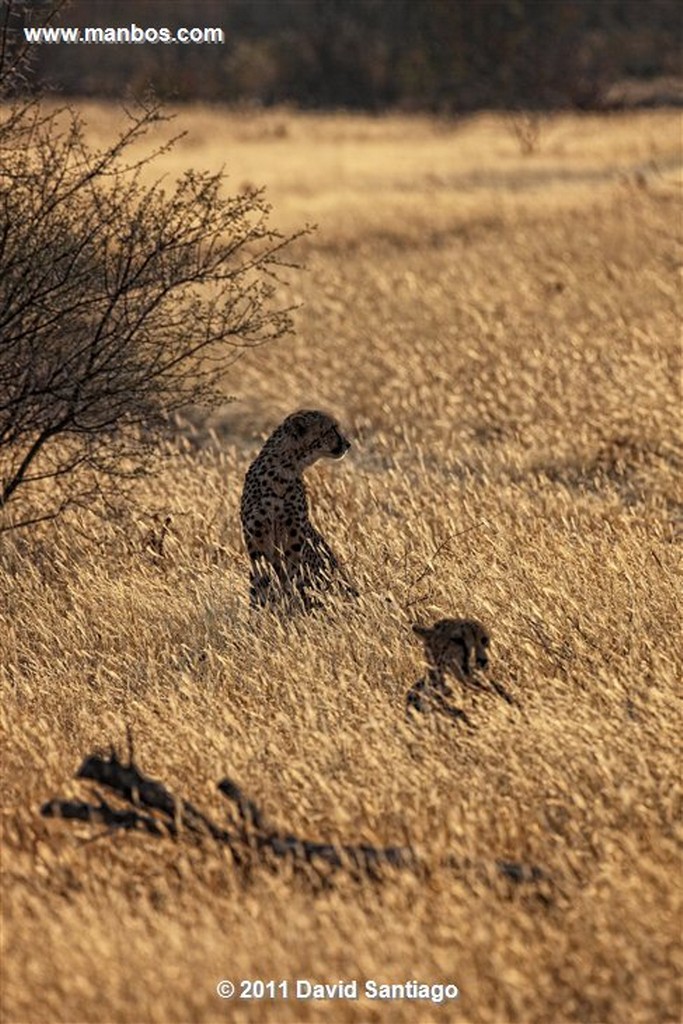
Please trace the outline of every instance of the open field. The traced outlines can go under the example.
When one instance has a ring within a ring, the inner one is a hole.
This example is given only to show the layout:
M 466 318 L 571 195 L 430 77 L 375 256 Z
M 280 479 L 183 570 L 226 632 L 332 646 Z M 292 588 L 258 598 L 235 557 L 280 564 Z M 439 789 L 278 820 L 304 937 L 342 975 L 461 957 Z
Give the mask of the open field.
M 235 396 L 143 495 L 175 516 L 163 562 L 143 551 L 147 521 L 125 536 L 97 522 L 65 523 L 0 540 L 3 837 L 2 1020 L 9 1022 L 530 1022 L 668 1022 L 681 1016 L 680 619 L 675 596 L 681 524 L 680 468 L 681 156 L 679 115 L 667 112 L 554 118 L 543 124 L 537 153 L 524 158 L 504 122 L 490 114 L 453 124 L 411 118 L 303 117 L 286 111 L 249 116 L 185 108 L 176 123 L 191 130 L 159 170 L 226 165 L 232 183 L 268 184 L 276 224 L 288 230 L 315 220 L 320 229 L 299 244 L 308 270 L 290 273 L 285 298 L 302 303 L 295 337 L 238 361 L 225 388 Z M 343 878 L 318 893 L 288 870 L 256 869 L 245 882 L 216 847 L 122 833 L 85 843 L 97 829 L 40 819 L 38 809 L 49 797 L 84 793 L 71 777 L 84 755 L 115 743 L 123 753 L 129 725 L 140 767 L 223 820 L 226 806 L 214 783 L 230 773 L 279 825 L 313 839 L 412 845 L 428 867 L 426 878 L 388 872 L 382 885 Z M 282 622 L 247 610 L 247 567 L 237 515 L 243 473 L 267 432 L 290 410 L 310 405 L 333 410 L 355 443 L 343 463 L 320 463 L 308 473 L 314 516 L 363 587 L 358 605 L 332 604 L 328 614 Z M 447 615 L 480 616 L 493 631 L 491 675 L 517 696 L 520 706 L 463 694 L 475 732 L 433 720 L 411 728 L 404 721 L 404 693 L 423 671 L 422 651 L 409 625 Z M 220 1002 L 214 988 L 220 978 L 455 982 L 462 996 L 446 1006 L 409 1002 Z M 486 868 L 500 858 L 542 867 L 551 883 L 512 886 Z M 115 114 L 85 106 L 93 137 L 110 132 Z

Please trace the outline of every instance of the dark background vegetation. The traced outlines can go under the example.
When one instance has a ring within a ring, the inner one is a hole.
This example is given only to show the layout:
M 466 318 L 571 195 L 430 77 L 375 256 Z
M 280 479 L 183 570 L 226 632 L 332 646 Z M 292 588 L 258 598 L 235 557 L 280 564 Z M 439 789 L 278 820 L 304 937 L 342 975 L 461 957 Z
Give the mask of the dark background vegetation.
M 625 79 L 651 80 L 680 73 L 683 13 L 679 0 L 387 0 L 217 0 L 160 2 L 156 0 L 75 0 L 62 12 L 59 24 L 115 26 L 134 23 L 142 27 L 217 26 L 226 32 L 224 45 L 41 46 L 34 67 L 38 81 L 47 79 L 65 94 L 112 97 L 152 87 L 162 99 L 295 104 L 303 108 L 344 108 L 380 111 L 389 108 L 449 112 L 487 107 L 509 108 L 596 107 L 607 104 L 610 86 Z M 35 3 L 31 17 L 40 18 L 41 3 Z

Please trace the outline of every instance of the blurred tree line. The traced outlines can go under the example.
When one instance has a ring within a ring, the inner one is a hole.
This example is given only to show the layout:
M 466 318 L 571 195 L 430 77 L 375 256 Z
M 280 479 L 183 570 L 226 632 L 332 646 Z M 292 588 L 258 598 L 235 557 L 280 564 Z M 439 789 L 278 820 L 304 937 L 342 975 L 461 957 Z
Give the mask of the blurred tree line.
M 601 104 L 608 86 L 624 78 L 647 78 L 680 74 L 683 10 L 679 0 L 217 0 L 161 2 L 157 0 L 73 0 L 61 14 L 61 25 L 169 27 L 217 26 L 226 32 L 223 45 L 42 45 L 33 70 L 39 81 L 50 80 L 66 95 L 116 96 L 152 87 L 161 98 L 172 100 L 247 101 L 265 105 L 288 103 L 305 108 L 350 108 L 379 111 L 392 107 L 446 112 L 486 107 L 541 109 L 560 106 L 588 108 Z

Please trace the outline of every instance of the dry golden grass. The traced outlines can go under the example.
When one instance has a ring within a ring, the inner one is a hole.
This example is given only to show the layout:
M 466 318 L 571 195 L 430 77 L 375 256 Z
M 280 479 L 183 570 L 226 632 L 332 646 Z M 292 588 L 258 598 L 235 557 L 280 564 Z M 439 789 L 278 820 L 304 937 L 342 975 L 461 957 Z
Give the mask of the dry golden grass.
M 227 165 L 235 182 L 269 183 L 277 221 L 287 227 L 317 218 L 321 230 L 301 246 L 310 269 L 292 276 L 288 297 L 303 301 L 296 338 L 245 357 L 226 384 L 241 400 L 225 408 L 145 496 L 175 513 L 166 559 L 159 564 L 141 551 L 144 532 L 125 538 L 89 524 L 87 538 L 70 523 L 5 540 L 0 548 L 3 758 L 3 1019 L 9 1022 L 352 1021 L 665 1022 L 680 1018 L 680 714 L 675 686 L 681 672 L 680 627 L 675 595 L 681 455 L 678 446 L 680 263 L 679 121 L 669 112 L 550 121 L 538 155 L 522 159 L 505 124 L 489 115 L 451 127 L 416 119 L 304 118 L 286 112 L 253 119 L 200 110 L 180 112 L 192 134 L 164 167 Z M 342 879 L 317 894 L 289 873 L 258 870 L 245 885 L 216 848 L 122 834 L 83 844 L 94 829 L 41 820 L 37 809 L 51 796 L 83 793 L 70 779 L 84 754 L 116 742 L 123 751 L 128 723 L 142 768 L 221 818 L 225 808 L 214 782 L 229 772 L 278 824 L 314 838 L 412 844 L 432 869 L 427 883 L 407 873 L 364 885 Z M 315 516 L 363 586 L 359 605 L 285 623 L 247 610 L 247 568 L 236 515 L 243 474 L 262 437 L 289 410 L 310 403 L 334 410 L 356 442 L 343 464 L 320 464 L 309 473 Z M 517 695 L 522 708 L 464 695 L 476 733 L 432 722 L 410 730 L 403 719 L 404 693 L 423 668 L 411 621 L 467 613 L 483 618 L 493 631 L 492 675 Z M 214 991 L 219 978 L 300 978 L 329 982 L 344 979 L 454 981 L 462 992 L 457 1003 L 221 1003 Z M 440 865 L 449 855 L 484 866 L 499 857 L 542 866 L 554 880 L 549 903 L 530 886 L 512 890 L 480 869 L 458 873 Z M 94 133 L 111 131 L 113 114 L 90 107 Z

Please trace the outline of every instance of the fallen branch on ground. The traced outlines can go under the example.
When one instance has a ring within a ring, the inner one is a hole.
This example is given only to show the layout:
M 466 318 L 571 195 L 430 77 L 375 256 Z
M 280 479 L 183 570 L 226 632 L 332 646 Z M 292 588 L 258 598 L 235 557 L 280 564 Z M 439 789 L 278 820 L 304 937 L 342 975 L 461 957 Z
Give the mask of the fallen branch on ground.
M 255 861 L 286 860 L 298 867 L 308 866 L 325 876 L 335 870 L 344 870 L 356 877 L 378 877 L 382 868 L 407 869 L 419 874 L 426 873 L 426 867 L 409 847 L 376 847 L 369 844 L 335 844 L 312 841 L 277 829 L 268 823 L 259 807 L 228 777 L 218 782 L 218 790 L 236 807 L 237 816 L 229 815 L 229 829 L 219 826 L 190 802 L 172 795 L 163 783 L 145 776 L 130 757 L 126 765 L 113 750 L 107 758 L 97 754 L 85 758 L 75 777 L 105 787 L 127 804 L 123 808 L 111 806 L 93 786 L 98 803 L 61 799 L 50 800 L 41 807 L 43 817 L 70 819 L 105 825 L 107 835 L 117 830 L 140 831 L 155 837 L 179 839 L 183 834 L 207 838 L 229 848 L 236 866 L 244 866 Z M 499 859 L 494 865 L 495 872 L 513 883 L 532 883 L 548 880 L 541 869 Z M 461 871 L 478 866 L 449 857 L 442 866 Z

